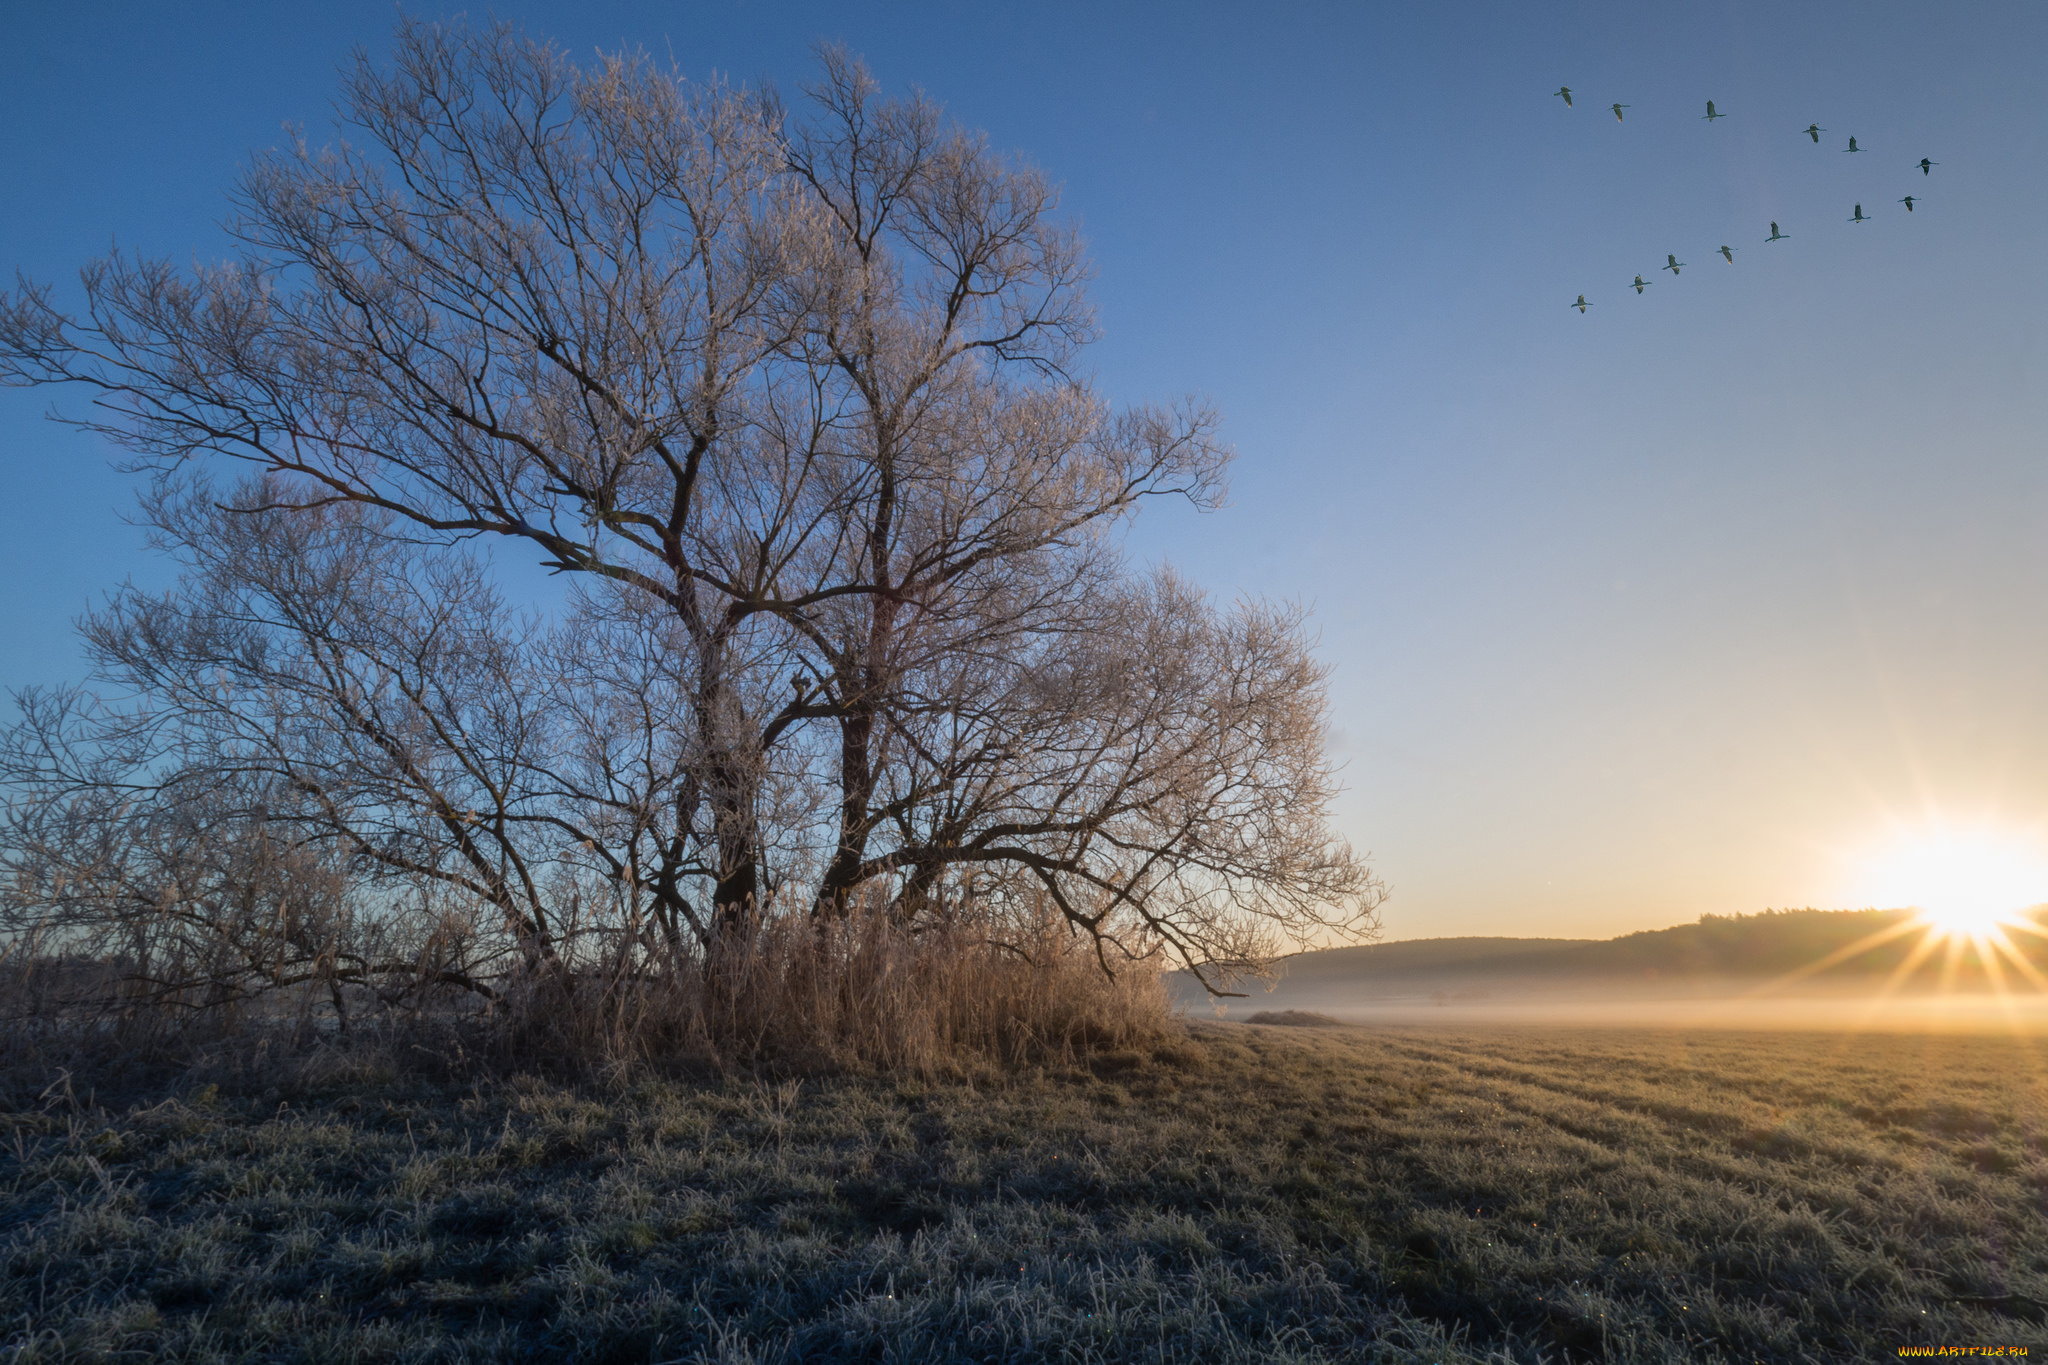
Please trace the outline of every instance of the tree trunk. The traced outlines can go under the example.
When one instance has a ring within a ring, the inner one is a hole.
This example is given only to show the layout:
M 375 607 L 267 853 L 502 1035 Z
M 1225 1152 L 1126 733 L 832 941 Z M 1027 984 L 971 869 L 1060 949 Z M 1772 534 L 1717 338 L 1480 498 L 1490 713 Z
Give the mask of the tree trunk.
M 865 857 L 869 807 L 874 786 L 869 747 L 873 729 L 873 709 L 864 696 L 840 722 L 841 744 L 840 778 L 841 798 L 837 847 L 823 877 L 817 905 L 818 914 L 841 919 L 848 913 L 850 895 Z

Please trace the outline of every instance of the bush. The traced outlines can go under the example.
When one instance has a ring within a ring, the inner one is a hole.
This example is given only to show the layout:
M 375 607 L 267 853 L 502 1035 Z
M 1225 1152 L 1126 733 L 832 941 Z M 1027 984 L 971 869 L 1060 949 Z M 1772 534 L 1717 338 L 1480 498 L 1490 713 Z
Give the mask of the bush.
M 1341 1021 L 1321 1013 L 1297 1010 L 1261 1011 L 1248 1017 L 1245 1022 L 1249 1024 L 1306 1027 L 1342 1027 Z

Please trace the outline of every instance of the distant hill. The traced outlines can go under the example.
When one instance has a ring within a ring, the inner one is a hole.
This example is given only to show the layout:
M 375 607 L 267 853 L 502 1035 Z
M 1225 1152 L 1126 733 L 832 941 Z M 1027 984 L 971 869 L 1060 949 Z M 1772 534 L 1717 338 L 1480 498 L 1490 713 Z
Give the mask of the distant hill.
M 1580 987 L 1656 989 L 1719 982 L 1760 983 L 1797 974 L 1820 987 L 1889 977 L 1922 948 L 1926 935 L 1908 910 L 1822 911 L 1807 909 L 1727 916 L 1707 915 L 1694 923 L 1602 940 L 1482 937 L 1414 940 L 1303 953 L 1284 960 L 1276 998 L 1295 1003 L 1380 1000 L 1417 997 L 1478 998 L 1502 993 Z M 1945 944 L 1924 955 L 1905 983 L 1914 989 L 1934 985 L 1949 971 L 1953 984 L 1980 988 L 1990 981 L 1974 950 L 1966 949 L 1951 966 Z M 2048 941 L 2021 931 L 2008 936 L 2036 970 L 2048 976 Z M 1176 994 L 1191 1001 L 1203 994 L 1193 979 L 1177 973 Z M 2004 977 L 2015 990 L 2034 989 L 2024 973 L 2008 966 Z
M 1293 955 L 1283 963 L 1284 979 L 1292 985 L 1304 986 L 1454 974 L 1490 973 L 1553 960 L 1555 954 L 1575 948 L 1601 946 L 1604 941 L 1552 938 L 1459 937 L 1415 940 L 1332 949 Z

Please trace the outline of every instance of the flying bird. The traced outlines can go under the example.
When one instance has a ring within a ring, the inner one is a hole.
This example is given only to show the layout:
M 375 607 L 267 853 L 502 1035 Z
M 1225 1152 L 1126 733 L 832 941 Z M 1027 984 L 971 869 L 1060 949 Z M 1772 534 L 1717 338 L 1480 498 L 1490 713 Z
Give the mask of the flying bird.
M 1584 314 L 1589 306 L 1584 294 L 1578 294 L 1575 304 L 1569 305 Z
M 1640 274 L 1634 276 L 1633 287 L 1640 296 L 1650 282 L 1645 280 Z
M 1569 109 L 1573 104 L 1570 88 L 1567 86 L 1561 86 L 1559 91 L 1553 93 L 1554 95 L 1563 99 Z
M 1614 103 L 1611 107 L 1618 123 L 1624 122 L 1622 111 L 1627 108 L 1633 106 L 1620 103 Z
M 1939 164 L 1923 157 L 1918 164 L 1919 168 L 1923 170 L 1923 176 L 1928 175 L 1932 165 Z
M 1677 262 L 1674 254 L 1667 254 L 1667 266 L 1662 268 L 1670 271 L 1676 275 L 1680 273 L 1684 263 Z
M 1854 214 L 1849 221 L 1853 223 L 1859 223 L 1868 221 L 1862 212 L 1860 203 L 1855 205 Z
M 1732 264 L 1733 248 L 1723 243 L 1718 249 L 1728 263 Z
M 1782 234 L 1776 221 L 1770 223 L 1771 234 L 1765 241 L 1772 242 L 1789 238 L 1790 234 Z
M 1817 146 L 1819 139 L 1818 134 L 1823 131 L 1828 131 L 1816 123 L 1810 124 L 1807 129 L 1802 131 L 1807 133 Z
M 1856 137 L 1852 135 L 1849 139 L 1847 148 L 1843 150 L 1848 153 L 1855 153 L 1861 150 L 1858 146 Z
M 1714 101 L 1710 100 L 1706 104 L 1707 112 L 1703 117 L 1706 121 L 1711 121 L 1717 118 L 1727 116 L 1716 112 Z
M 1907 208 L 1909 213 L 1914 211 L 1914 205 L 1916 200 L 1916 196 L 1909 195 L 1902 198 L 1899 202 L 1903 203 Z

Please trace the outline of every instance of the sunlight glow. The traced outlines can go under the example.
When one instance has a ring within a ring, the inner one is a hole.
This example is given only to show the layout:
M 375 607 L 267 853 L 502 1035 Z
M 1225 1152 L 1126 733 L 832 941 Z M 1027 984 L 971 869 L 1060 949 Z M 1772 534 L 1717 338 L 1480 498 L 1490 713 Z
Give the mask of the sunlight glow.
M 2022 921 L 2022 911 L 2048 900 L 2048 858 L 2039 844 L 1986 830 L 1934 832 L 1895 843 L 1868 861 L 1862 898 L 1866 904 L 1915 907 L 1928 926 L 1944 937 L 1981 942 Z
M 1989 827 L 1951 829 L 1938 826 L 1921 832 L 1896 834 L 1883 848 L 1854 860 L 1860 874 L 1854 900 L 1872 908 L 1913 909 L 1912 915 L 1887 915 L 1882 926 L 1756 988 L 1751 994 L 1768 994 L 1877 952 L 1896 958 L 1896 964 L 1866 1003 L 1856 1027 L 1871 1026 L 1903 991 L 1912 990 L 1924 967 L 1934 973 L 1939 998 L 1989 988 L 2015 1034 L 2021 1032 L 2021 1009 L 2014 990 L 2048 996 L 2048 975 L 2036 961 L 2048 932 L 2048 844 L 2038 829 L 2030 836 Z

